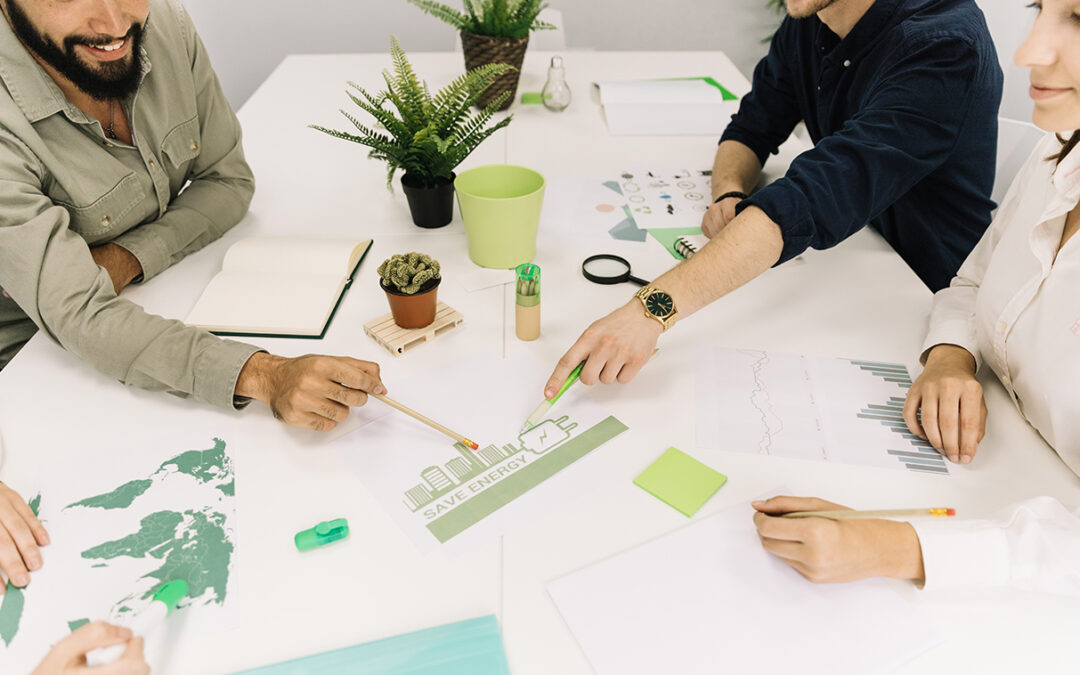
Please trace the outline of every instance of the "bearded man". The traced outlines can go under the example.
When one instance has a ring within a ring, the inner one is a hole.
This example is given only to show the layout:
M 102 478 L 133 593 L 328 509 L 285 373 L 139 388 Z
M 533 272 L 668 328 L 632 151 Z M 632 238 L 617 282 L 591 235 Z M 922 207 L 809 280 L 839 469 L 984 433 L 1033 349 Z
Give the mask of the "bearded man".
M 0 301 L 0 369 L 38 329 L 74 355 L 125 384 L 172 393 L 232 409 L 258 398 L 286 423 L 325 431 L 347 416 L 349 407 L 365 403 L 367 392 L 383 393 L 376 364 L 341 357 L 311 356 L 287 359 L 149 313 L 117 295 L 131 282 L 144 282 L 229 231 L 246 213 L 255 185 L 243 154 L 239 122 L 227 102 L 194 26 L 177 0 L 0 0 L 5 21 L 0 21 Z

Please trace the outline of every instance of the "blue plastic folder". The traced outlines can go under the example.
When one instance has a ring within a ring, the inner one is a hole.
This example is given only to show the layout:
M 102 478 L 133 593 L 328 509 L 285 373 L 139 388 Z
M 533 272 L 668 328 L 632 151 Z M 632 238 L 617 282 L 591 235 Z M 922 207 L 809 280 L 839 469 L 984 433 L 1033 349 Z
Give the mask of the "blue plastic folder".
M 497 619 L 493 614 L 483 617 L 435 627 L 245 671 L 233 675 L 334 675 L 338 674 L 421 675 L 510 675 Z

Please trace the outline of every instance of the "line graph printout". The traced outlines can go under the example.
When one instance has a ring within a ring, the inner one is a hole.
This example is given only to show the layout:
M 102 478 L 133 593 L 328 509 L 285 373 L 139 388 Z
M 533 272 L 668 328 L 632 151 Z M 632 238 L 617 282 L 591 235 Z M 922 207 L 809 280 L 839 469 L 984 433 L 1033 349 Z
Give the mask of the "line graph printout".
M 947 463 L 930 444 L 909 432 L 901 414 L 911 378 L 906 365 L 863 360 L 812 357 L 748 349 L 703 348 L 698 351 L 696 436 L 698 446 L 768 455 L 904 469 L 912 472 L 949 475 Z

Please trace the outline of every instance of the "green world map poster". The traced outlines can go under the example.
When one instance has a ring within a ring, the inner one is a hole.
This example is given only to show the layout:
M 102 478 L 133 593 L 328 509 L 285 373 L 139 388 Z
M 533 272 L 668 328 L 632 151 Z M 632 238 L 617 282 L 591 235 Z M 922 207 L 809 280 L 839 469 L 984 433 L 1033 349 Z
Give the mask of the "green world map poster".
M 9 586 L 0 601 L 0 663 L 13 667 L 10 672 L 29 672 L 56 640 L 90 620 L 105 619 L 119 624 L 146 606 L 160 585 L 181 578 L 189 584 L 189 597 L 179 605 L 186 613 L 200 612 L 200 623 L 218 624 L 230 618 L 227 605 L 235 593 L 232 577 L 236 547 L 235 470 L 224 439 L 209 438 L 180 445 L 170 443 L 159 448 L 125 448 L 80 466 L 75 462 L 51 468 L 41 491 L 29 501 L 49 531 L 52 543 L 42 550 L 45 564 L 25 590 Z

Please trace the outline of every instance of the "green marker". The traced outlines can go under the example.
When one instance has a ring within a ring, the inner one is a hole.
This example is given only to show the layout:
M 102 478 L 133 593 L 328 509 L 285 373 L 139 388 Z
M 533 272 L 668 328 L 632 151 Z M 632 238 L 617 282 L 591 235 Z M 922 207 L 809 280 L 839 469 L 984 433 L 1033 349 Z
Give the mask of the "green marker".
M 578 380 L 585 361 L 583 361 L 573 369 L 560 389 L 555 396 L 550 399 L 545 399 L 526 420 L 519 433 L 526 431 L 540 422 L 551 408 L 566 391 Z
M 169 613 L 176 608 L 179 602 L 188 595 L 189 587 L 185 580 L 175 580 L 165 584 L 154 593 L 151 604 L 136 616 L 128 626 L 136 637 L 144 636 L 163 621 Z M 114 661 L 122 655 L 127 645 L 126 643 L 93 650 L 86 655 L 87 665 L 93 667 L 106 665 Z
M 321 522 L 314 527 L 297 533 L 294 538 L 296 548 L 300 551 L 305 551 L 315 548 L 346 538 L 349 534 L 347 519 L 339 518 L 329 521 Z

